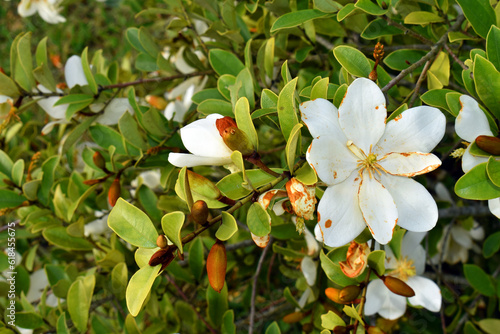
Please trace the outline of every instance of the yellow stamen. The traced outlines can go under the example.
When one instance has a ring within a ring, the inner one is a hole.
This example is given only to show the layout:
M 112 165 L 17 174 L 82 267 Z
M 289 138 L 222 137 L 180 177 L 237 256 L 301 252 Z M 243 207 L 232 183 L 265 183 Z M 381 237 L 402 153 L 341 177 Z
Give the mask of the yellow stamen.
M 390 275 L 398 278 L 404 281 L 407 281 L 409 277 L 415 276 L 416 274 L 416 269 L 414 263 L 414 261 L 409 259 L 406 256 L 404 257 L 398 261 L 396 269 L 390 273 Z

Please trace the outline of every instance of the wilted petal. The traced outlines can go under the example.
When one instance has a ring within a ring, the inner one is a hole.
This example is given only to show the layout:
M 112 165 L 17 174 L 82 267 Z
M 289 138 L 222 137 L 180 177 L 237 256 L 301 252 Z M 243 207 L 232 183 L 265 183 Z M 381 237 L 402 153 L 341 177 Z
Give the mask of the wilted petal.
M 406 307 L 406 298 L 392 293 L 379 278 L 370 282 L 367 287 L 366 300 L 364 311 L 365 315 L 372 315 L 377 313 L 385 319 L 394 320 L 400 317 L 405 313 Z
M 341 183 L 327 188 L 318 206 L 318 223 L 320 227 L 325 245 L 332 247 L 339 247 L 352 241 L 365 229 L 366 225 L 361 213 L 358 203 L 358 198 L 357 194 L 360 181 L 357 174 L 353 172 L 353 175 Z
M 251 236 L 256 245 L 261 248 L 265 248 L 269 242 L 270 240 L 270 236 L 269 234 L 265 236 L 261 237 L 257 236 L 252 233 L 251 232 Z
M 437 206 L 433 198 L 426 188 L 418 182 L 408 178 L 389 175 L 383 173 L 381 177 L 381 182 L 389 192 L 396 205 L 398 213 L 398 225 L 408 230 L 416 232 L 425 232 L 430 230 L 436 225 L 438 217 L 438 211 Z
M 378 181 L 374 178 L 369 177 L 368 172 L 365 171 L 359 189 L 359 205 L 364 219 L 376 241 L 382 244 L 387 244 L 392 238 L 393 232 L 398 220 L 398 211 L 393 198 L 387 189 Z
M 427 278 L 419 276 L 414 276 L 407 279 L 409 280 L 406 283 L 415 291 L 415 296 L 408 298 L 408 300 L 412 305 L 417 306 L 421 306 L 433 312 L 437 312 L 440 311 L 442 302 L 441 292 L 439 286 L 431 280 Z
M 326 134 L 312 141 L 306 154 L 306 158 L 308 162 L 313 168 L 323 182 L 330 186 L 345 181 L 357 167 L 358 162 L 355 156 L 347 147 L 346 143 L 342 143 L 338 141 L 332 136 Z
M 465 151 L 462 157 L 462 169 L 464 173 L 466 173 L 479 164 L 483 163 L 488 161 L 488 157 L 476 156 L 471 154 L 470 151 L 471 145 L 469 145 Z
M 284 209 L 287 207 L 287 203 L 290 207 L 289 200 L 290 199 L 286 198 L 276 202 L 275 203 L 272 209 L 273 209 L 273 211 L 278 217 L 286 212 L 288 211 Z
M 228 164 L 232 163 L 231 157 L 205 157 L 197 155 L 180 153 L 170 153 L 168 159 L 171 164 L 178 167 L 191 167 L 205 165 L 219 166 Z
M 312 220 L 314 213 L 315 209 L 315 205 L 317 202 L 315 195 L 315 185 L 308 186 L 304 184 L 295 178 L 291 178 L 286 184 L 287 193 L 290 200 L 290 202 L 295 213 L 298 217 L 302 217 L 307 220 Z
M 336 140 L 345 145 L 347 139 L 340 127 L 338 117 L 338 110 L 330 101 L 319 98 L 311 101 L 303 102 L 300 106 L 301 116 L 302 120 L 306 125 L 313 138 L 317 138 L 323 135 L 333 136 Z
M 430 153 L 424 153 L 412 152 L 410 153 L 390 153 L 379 159 L 378 161 L 381 167 L 385 169 L 389 174 L 401 176 L 411 177 L 427 173 L 433 171 L 441 165 L 441 159 Z
M 369 247 L 366 243 L 360 244 L 354 241 L 352 241 L 348 249 L 345 261 L 338 262 L 342 271 L 347 277 L 354 278 L 360 275 L 365 269 L 367 265 L 367 257 L 370 251 Z
M 369 154 L 371 145 L 375 145 L 383 135 L 385 129 L 386 109 L 385 98 L 379 87 L 371 80 L 364 78 L 358 78 L 348 87 L 347 92 L 339 108 L 339 123 L 348 140 L 352 140 L 356 146 L 360 148 L 365 154 Z
M 77 85 L 84 86 L 88 85 L 88 82 L 85 76 L 83 69 L 81 58 L 76 55 L 72 55 L 67 61 L 64 69 L 65 73 L 65 77 L 67 85 L 70 89 Z
M 384 134 L 375 147 L 374 153 L 379 154 L 384 154 L 392 152 L 421 152 L 425 153 L 429 152 L 440 142 L 443 137 L 445 132 L 446 118 L 438 109 L 426 106 L 419 106 L 405 111 L 394 119 L 387 123 Z
M 301 270 L 309 286 L 313 286 L 315 284 L 317 275 L 317 270 L 318 262 L 314 261 L 311 257 L 307 256 L 306 256 L 302 259 L 301 264 Z
M 96 122 L 105 125 L 113 125 L 118 124 L 119 120 L 125 112 L 130 112 L 128 113 L 133 114 L 133 109 L 129 102 L 127 98 L 114 98 L 105 108 L 103 114 L 96 119 Z
M 473 142 L 480 135 L 494 136 L 490 128 L 486 115 L 480 108 L 477 102 L 471 97 L 463 94 L 460 98 L 460 102 L 462 107 L 455 121 L 455 130 L 459 137 L 469 142 Z

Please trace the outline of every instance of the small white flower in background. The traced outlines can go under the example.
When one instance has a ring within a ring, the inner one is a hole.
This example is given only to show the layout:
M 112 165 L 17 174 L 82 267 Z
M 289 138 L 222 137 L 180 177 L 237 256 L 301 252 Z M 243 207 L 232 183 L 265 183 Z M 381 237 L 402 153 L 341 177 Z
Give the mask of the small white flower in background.
M 172 101 L 168 103 L 164 111 L 164 115 L 168 120 L 172 119 L 177 122 L 183 122 L 186 114 L 190 108 L 192 104 L 192 100 L 193 95 L 203 89 L 208 79 L 208 76 L 205 76 L 201 81 L 201 77 L 194 77 L 187 80 L 182 83 L 178 86 L 173 89 L 169 92 L 165 94 L 166 99 Z
M 460 96 L 461 110 L 455 120 L 455 131 L 460 138 L 471 143 L 475 141 L 477 137 L 481 135 L 494 136 L 491 130 L 486 116 L 477 103 L 472 97 L 465 95 Z M 473 156 L 470 152 L 470 144 L 462 155 L 462 168 L 465 174 L 478 164 L 488 161 L 488 157 Z M 500 218 L 500 198 L 496 198 L 488 201 L 490 212 L 498 218 Z
M 96 236 L 101 235 L 105 233 L 111 233 L 112 231 L 107 224 L 108 214 L 105 213 L 100 211 L 96 211 L 95 213 L 96 219 L 84 225 L 84 235 L 87 237 L 91 236 Z
M 44 269 L 40 269 L 30 274 L 30 286 L 26 298 L 28 302 L 32 303 L 40 299 L 43 291 L 48 285 L 49 287 L 49 282 L 46 273 Z M 57 307 L 58 303 L 57 298 L 53 293 L 49 293 L 45 301 L 45 305 L 53 307 Z
M 300 107 L 302 117 L 314 139 L 307 152 L 306 158 L 318 175 L 328 186 L 318 206 L 318 221 L 325 244 L 334 247 L 341 246 L 353 240 L 368 226 L 375 240 L 382 244 L 388 243 L 391 239 L 396 224 L 408 230 L 420 232 L 432 229 L 437 222 L 438 212 L 436 203 L 425 187 L 409 177 L 429 172 L 440 166 L 441 162 L 435 155 L 428 153 L 437 145 L 444 135 L 446 120 L 443 114 L 436 108 L 421 106 L 409 109 L 390 122 L 385 123 L 387 114 L 384 95 L 376 84 L 366 78 L 358 78 L 350 85 L 339 109 L 327 100 L 319 99 L 302 103 Z
M 184 145 L 191 154 L 179 153 L 170 153 L 168 159 L 171 164 L 178 167 L 190 167 L 206 165 L 217 166 L 232 164 L 231 155 L 234 152 L 226 146 L 216 126 L 216 121 L 224 116 L 217 114 L 210 114 L 204 119 L 197 120 L 180 129 L 180 135 Z
M 155 170 L 150 170 L 140 173 L 131 183 L 132 189 L 130 190 L 132 197 L 135 197 L 137 189 L 143 184 L 152 190 L 156 189 L 161 187 L 161 172 L 157 169 Z
M 398 295 L 390 291 L 380 279 L 372 280 L 368 285 L 366 295 L 366 302 L 364 310 L 366 316 L 377 313 L 385 319 L 394 320 L 400 317 L 406 312 L 406 300 L 413 306 L 421 306 L 433 312 L 438 312 L 441 308 L 442 298 L 439 286 L 431 280 L 422 276 L 425 269 L 425 249 L 419 244 L 426 233 L 419 233 L 407 232 L 403 238 L 400 258 L 397 259 L 389 247 L 385 247 L 386 255 L 386 276 L 391 276 L 399 278 L 412 288 L 415 292 L 415 296 L 408 298 Z
M 33 15 L 37 12 L 43 20 L 49 23 L 54 24 L 61 23 L 67 20 L 58 13 L 62 10 L 58 5 L 63 1 L 59 0 L 21 0 L 18 6 L 18 12 L 20 16 L 24 17 L 28 17 Z

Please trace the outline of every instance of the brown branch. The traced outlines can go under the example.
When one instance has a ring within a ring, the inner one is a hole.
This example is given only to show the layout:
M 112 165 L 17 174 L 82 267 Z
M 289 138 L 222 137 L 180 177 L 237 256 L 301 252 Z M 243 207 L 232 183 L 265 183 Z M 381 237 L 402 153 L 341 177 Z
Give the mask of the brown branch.
M 408 108 L 411 108 L 413 105 L 417 97 L 420 90 L 420 88 L 423 82 L 426 77 L 428 69 L 429 69 L 432 62 L 430 61 L 431 60 L 427 61 L 424 67 L 422 72 L 419 77 L 416 84 L 413 95 L 412 96 L 408 105 Z

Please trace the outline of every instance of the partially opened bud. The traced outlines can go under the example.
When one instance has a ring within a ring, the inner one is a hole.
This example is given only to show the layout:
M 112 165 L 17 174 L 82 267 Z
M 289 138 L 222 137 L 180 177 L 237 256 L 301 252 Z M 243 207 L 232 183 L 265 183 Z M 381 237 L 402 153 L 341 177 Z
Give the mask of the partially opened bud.
M 204 225 L 207 221 L 209 213 L 207 204 L 206 202 L 202 200 L 197 200 L 193 205 L 191 211 L 191 216 L 195 222 L 201 225 Z
M 106 169 L 105 164 L 105 160 L 101 153 L 98 151 L 96 151 L 93 156 L 93 161 L 96 166 L 102 170 L 104 170 Z
M 345 261 L 338 262 L 342 271 L 347 277 L 354 278 L 362 274 L 365 269 L 367 265 L 367 258 L 370 251 L 367 243 L 357 243 L 356 241 L 352 241 L 348 249 Z
M 163 264 L 162 265 L 161 271 L 162 270 L 169 264 L 174 260 L 175 256 L 173 251 L 176 247 L 167 247 L 169 248 L 159 250 L 155 253 L 154 253 L 150 259 L 149 264 L 151 266 L 155 266 L 159 264 Z
M 159 235 L 156 242 L 157 246 L 161 248 L 166 248 L 168 245 L 167 239 L 166 239 L 165 235 L 161 234 L 163 235 Z
M 482 150 L 493 155 L 500 155 L 500 138 L 489 136 L 482 135 L 477 137 L 475 141 L 478 147 Z
M 241 152 L 243 156 L 250 156 L 254 152 L 254 148 L 252 144 L 245 133 L 239 129 L 233 119 L 227 116 L 216 120 L 216 126 L 224 142 L 231 150 L 236 151 L 236 150 Z
M 301 312 L 294 312 L 284 316 L 282 320 L 286 323 L 295 323 L 301 321 L 306 315 L 305 313 Z
M 355 300 L 358 296 L 361 291 L 360 287 L 356 285 L 349 285 L 351 286 L 344 287 L 339 293 L 339 298 L 342 302 L 349 303 Z
M 116 202 L 120 196 L 121 189 L 120 184 L 120 180 L 119 178 L 115 178 L 112 184 L 109 189 L 108 194 L 108 200 L 109 204 L 113 207 L 115 206 Z
M 315 209 L 315 205 L 317 201 L 315 195 L 315 185 L 305 185 L 294 177 L 286 183 L 286 187 L 289 199 L 293 209 L 295 213 L 298 217 L 302 217 L 307 220 L 312 220 L 314 213 Z
M 147 95 L 145 98 L 146 102 L 150 103 L 149 104 L 157 109 L 161 110 L 165 109 L 167 105 L 167 101 L 162 97 L 153 95 Z
M 340 298 L 339 293 L 340 295 L 340 290 L 335 288 L 330 287 L 326 289 L 325 290 L 325 294 L 328 298 L 336 303 L 341 304 L 346 304 Z
M 207 263 L 206 265 L 209 282 L 212 288 L 216 291 L 220 293 L 224 285 L 227 265 L 226 249 L 223 243 L 219 240 L 212 246 L 212 247 L 207 258 Z
M 406 297 L 411 297 L 415 296 L 415 293 L 413 289 L 407 284 L 403 281 L 398 278 L 390 276 L 384 276 L 381 278 L 386 287 L 392 292 L 398 295 L 400 295 Z

